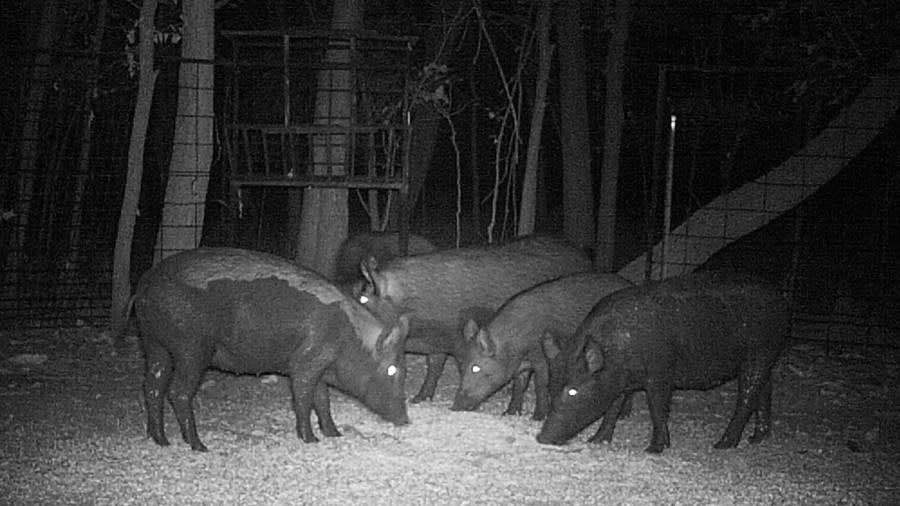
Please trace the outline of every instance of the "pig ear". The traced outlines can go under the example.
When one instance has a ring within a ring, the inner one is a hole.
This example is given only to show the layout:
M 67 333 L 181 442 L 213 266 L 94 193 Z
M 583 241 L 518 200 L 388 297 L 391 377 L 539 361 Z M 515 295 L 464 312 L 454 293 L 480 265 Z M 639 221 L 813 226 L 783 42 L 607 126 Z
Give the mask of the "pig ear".
M 378 271 L 378 264 L 376 259 L 374 256 L 370 256 L 360 263 L 360 270 L 370 289 L 372 295 L 381 297 L 384 292 L 384 278 Z
M 409 315 L 405 313 L 398 315 L 397 324 L 398 325 L 391 327 L 390 332 L 384 333 L 380 336 L 376 345 L 377 352 L 383 352 L 386 346 L 393 347 L 398 346 L 402 347 L 408 334 L 409 328 Z
M 493 339 L 488 332 L 484 329 L 479 329 L 476 335 L 477 342 L 480 348 L 489 356 L 493 356 L 496 352 L 496 345 Z
M 602 351 L 594 344 L 588 343 L 584 350 L 586 361 L 588 366 L 588 370 L 592 373 L 598 371 L 603 367 L 604 357 Z
M 474 342 L 483 352 L 489 356 L 493 356 L 496 350 L 495 344 L 493 340 L 485 329 L 479 327 L 477 323 L 474 320 L 470 319 L 465 324 L 463 330 L 463 335 L 467 342 Z
M 474 320 L 470 319 L 464 324 L 463 331 L 463 337 L 468 341 L 472 341 L 480 329 L 477 323 Z
M 398 326 L 401 331 L 401 336 L 405 341 L 405 339 L 409 332 L 410 326 L 410 315 L 411 311 L 404 308 L 402 308 L 400 313 L 398 317 Z
M 542 337 L 541 342 L 542 349 L 545 356 L 548 360 L 553 360 L 558 356 L 561 350 L 555 336 L 549 331 L 545 331 Z

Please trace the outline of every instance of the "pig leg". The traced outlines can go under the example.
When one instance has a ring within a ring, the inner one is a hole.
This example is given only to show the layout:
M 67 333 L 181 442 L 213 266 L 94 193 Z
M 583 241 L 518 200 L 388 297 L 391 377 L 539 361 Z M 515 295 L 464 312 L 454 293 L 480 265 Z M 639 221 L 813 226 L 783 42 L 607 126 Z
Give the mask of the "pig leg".
M 743 430 L 751 415 L 759 410 L 761 400 L 765 397 L 769 397 L 769 410 L 770 408 L 771 386 L 769 379 L 769 370 L 762 364 L 751 362 L 743 367 L 738 380 L 738 394 L 734 413 L 721 439 L 713 446 L 717 449 L 735 448 L 740 441 Z M 757 426 L 758 439 L 765 437 L 769 428 Z M 768 426 L 768 412 L 763 420 Z
M 323 376 L 329 361 L 328 357 L 322 356 L 315 358 L 301 355 L 291 358 L 290 369 L 293 403 L 296 419 L 296 429 L 299 437 L 306 443 L 312 443 L 320 441 L 313 433 L 310 419 L 311 411 L 315 408 L 320 421 L 320 426 L 327 437 L 330 429 L 337 431 L 330 413 L 330 404 L 327 400 L 327 387 L 323 380 Z M 320 388 L 326 388 L 325 393 L 321 393 Z
M 545 419 L 550 407 L 550 401 L 548 389 L 549 377 L 549 373 L 546 361 L 541 356 L 541 360 L 532 360 L 534 371 L 534 386 L 536 401 L 535 409 L 533 414 L 532 419 L 537 421 Z
M 434 395 L 437 386 L 438 380 L 442 373 L 447 358 L 447 354 L 429 354 L 427 357 L 427 364 L 426 377 L 418 393 L 412 398 L 411 403 L 417 403 L 432 399 Z
M 524 394 L 529 382 L 531 374 L 531 370 L 522 370 L 514 374 L 513 377 L 510 389 L 510 401 L 504 415 L 520 415 L 522 412 L 522 407 L 524 398 Z
M 616 423 L 620 416 L 627 399 L 630 399 L 630 394 L 626 393 L 621 395 L 614 400 L 604 415 L 600 426 L 597 431 L 588 441 L 592 443 L 610 443 L 612 439 Z
M 330 409 L 330 398 L 327 384 L 323 381 L 320 381 L 316 387 L 314 402 L 314 409 L 318 419 L 319 426 L 323 434 L 327 437 L 333 437 L 342 436 L 336 427 Z
M 165 348 L 150 338 L 146 338 L 143 342 L 146 359 L 146 368 L 143 389 L 147 419 L 147 428 L 148 434 L 156 444 L 168 447 L 169 443 L 165 434 L 163 419 L 164 397 L 168 389 L 173 367 L 171 356 Z
M 666 448 L 670 446 L 670 437 L 668 429 L 668 422 L 672 397 L 672 385 L 670 381 L 664 380 L 647 380 L 645 387 L 652 426 L 652 435 L 650 444 L 645 451 L 649 453 L 660 453 Z
M 755 415 L 755 425 L 754 432 L 747 440 L 752 444 L 757 444 L 770 435 L 771 429 L 771 407 L 772 385 L 770 377 L 763 387 L 760 392 Z
M 623 405 L 619 413 L 618 417 L 619 419 L 626 418 L 630 417 L 632 413 L 633 407 L 633 398 L 635 394 L 634 392 L 630 393 L 631 394 L 626 394 L 624 400 Z
M 190 349 L 180 349 L 175 355 L 174 372 L 168 395 L 169 401 L 174 411 L 180 427 L 183 440 L 191 446 L 192 450 L 205 452 L 207 449 L 198 436 L 196 422 L 193 407 L 193 401 L 203 375 L 211 359 L 211 353 L 205 350 L 202 344 L 198 343 Z

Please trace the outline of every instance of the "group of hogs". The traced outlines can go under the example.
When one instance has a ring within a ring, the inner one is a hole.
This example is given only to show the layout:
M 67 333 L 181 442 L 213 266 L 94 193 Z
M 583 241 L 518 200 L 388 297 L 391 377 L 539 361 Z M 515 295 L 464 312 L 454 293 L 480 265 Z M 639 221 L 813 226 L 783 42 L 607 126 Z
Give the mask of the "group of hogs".
M 594 272 L 585 252 L 555 237 L 531 236 L 496 245 L 436 251 L 424 238 L 411 237 L 411 256 L 397 256 L 397 234 L 364 234 L 346 241 L 330 279 L 276 256 L 239 249 L 213 248 L 185 252 L 166 258 L 142 277 L 133 299 L 146 363 L 144 386 L 148 434 L 158 445 L 168 445 L 163 423 L 164 397 L 169 399 L 185 441 L 195 450 L 207 450 L 199 438 L 192 403 L 205 370 L 210 367 L 238 373 L 281 373 L 290 378 L 298 435 L 305 443 L 318 441 L 311 425 L 311 411 L 315 410 L 321 435 L 340 436 L 330 411 L 329 385 L 350 394 L 388 422 L 407 425 L 405 353 L 427 354 L 427 377 L 412 402 L 431 400 L 448 355 L 454 357 L 462 378 L 452 410 L 473 410 L 507 383 L 513 383 L 507 414 L 521 414 L 524 393 L 533 375 L 536 400 L 533 418 L 544 422 L 536 440 L 548 444 L 563 444 L 602 416 L 602 423 L 590 442 L 611 441 L 617 419 L 630 408 L 631 393 L 645 390 L 653 431 L 647 451 L 658 453 L 670 445 L 668 419 L 673 389 L 707 389 L 738 378 L 738 396 L 732 419 L 715 448 L 735 448 L 752 413 L 756 426 L 748 441 L 757 443 L 771 431 L 771 369 L 784 348 L 790 309 L 775 286 L 745 273 L 704 271 L 636 286 L 617 275 Z

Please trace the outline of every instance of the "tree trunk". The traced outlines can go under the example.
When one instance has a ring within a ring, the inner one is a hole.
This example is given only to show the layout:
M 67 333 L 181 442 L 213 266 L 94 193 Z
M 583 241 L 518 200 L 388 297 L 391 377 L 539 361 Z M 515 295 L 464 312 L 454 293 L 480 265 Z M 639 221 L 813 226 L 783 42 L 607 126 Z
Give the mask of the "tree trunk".
M 412 136 L 410 144 L 409 161 L 410 172 L 409 191 L 406 203 L 408 217 L 411 213 L 422 193 L 430 165 L 442 117 L 435 107 L 428 103 L 418 103 L 413 105 L 411 117 L 411 126 Z M 472 5 L 468 2 L 461 0 L 449 0 L 445 6 L 443 1 L 433 9 L 434 16 L 433 27 L 426 34 L 421 44 L 424 48 L 425 61 L 438 65 L 445 64 L 464 27 L 463 18 Z M 391 211 L 390 223 L 398 224 L 399 211 L 395 205 Z M 448 12 L 454 13 L 448 23 L 447 16 Z
M 535 225 L 536 194 L 538 163 L 544 114 L 546 103 L 546 96 L 552 53 L 552 47 L 549 40 L 549 22 L 552 4 L 550 0 L 542 0 L 538 10 L 535 30 L 538 41 L 538 69 L 526 159 L 525 169 L 523 178 L 519 219 L 517 230 L 517 235 L 526 235 L 534 233 Z
M 213 103 L 214 69 L 212 61 L 214 57 L 214 0 L 190 0 L 182 3 L 184 26 L 181 53 L 183 59 L 179 68 L 179 93 L 171 161 L 154 257 L 154 263 L 176 252 L 193 249 L 199 246 L 202 233 L 210 167 L 212 161 L 214 116 Z
M 470 127 L 469 131 L 470 149 L 471 195 L 472 228 L 480 234 L 481 230 L 481 218 L 480 159 L 478 151 L 479 147 L 480 127 L 480 102 L 475 77 L 475 66 L 473 66 L 469 76 L 470 91 L 472 95 L 472 100 L 470 112 Z
M 333 274 L 333 262 L 342 241 L 347 237 L 348 225 L 348 190 L 344 188 L 330 188 L 310 187 L 303 191 L 302 212 L 296 250 L 296 262 L 327 276 Z M 318 89 L 313 123 L 321 125 L 349 126 L 352 121 L 352 77 L 349 70 L 325 70 L 318 71 Z M 346 175 L 348 140 L 346 134 L 320 134 L 313 139 L 313 172 L 317 175 Z M 333 5 L 332 26 L 334 30 L 358 31 L 362 29 L 363 5 L 359 0 L 336 0 Z M 330 63 L 349 63 L 352 56 L 348 48 L 328 49 L 325 58 Z
M 424 104 L 413 107 L 411 131 L 412 137 L 410 145 L 410 182 L 409 197 L 407 203 L 408 208 L 412 209 L 422 192 L 430 166 L 436 140 L 442 118 L 433 105 Z
M 597 215 L 597 243 L 595 261 L 595 269 L 601 272 L 612 272 L 614 265 L 617 199 L 617 185 L 624 114 L 623 79 L 626 47 L 631 16 L 631 0 L 616 0 L 614 18 L 608 43 L 607 58 L 603 159 L 601 171 L 601 183 Z
M 139 200 L 143 170 L 145 140 L 156 79 L 158 73 L 154 68 L 154 20 L 157 4 L 157 0 L 143 0 L 140 13 L 139 66 L 139 79 L 128 152 L 128 170 L 117 232 L 112 276 L 111 333 L 113 337 L 121 336 L 127 324 L 129 300 L 131 295 L 130 276 L 132 241 Z
M 592 246 L 594 225 L 592 217 L 593 200 L 592 191 L 591 163 L 584 46 L 581 25 L 579 0 L 563 0 L 557 10 L 556 29 L 559 48 L 561 137 L 563 168 L 563 188 L 564 234 L 573 243 L 583 247 Z

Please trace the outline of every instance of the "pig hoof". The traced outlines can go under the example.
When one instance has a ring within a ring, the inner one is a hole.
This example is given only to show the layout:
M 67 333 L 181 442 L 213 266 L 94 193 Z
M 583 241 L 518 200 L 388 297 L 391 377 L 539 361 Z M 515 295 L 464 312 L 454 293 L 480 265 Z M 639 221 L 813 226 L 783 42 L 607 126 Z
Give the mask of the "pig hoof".
M 644 452 L 651 454 L 661 454 L 665 448 L 665 445 L 659 444 L 652 444 L 646 448 Z
M 749 444 L 757 444 L 761 442 L 769 436 L 769 432 L 765 431 L 755 431 L 748 439 Z
M 191 448 L 193 451 L 202 452 L 208 452 L 208 448 L 202 443 L 199 442 L 191 444 Z
M 426 401 L 430 401 L 433 397 L 421 394 L 417 394 L 417 395 L 413 397 L 410 401 L 410 402 L 415 404 L 420 403 Z
M 542 412 L 536 412 L 538 411 L 534 412 L 532 416 L 532 420 L 536 421 L 540 421 L 545 419 L 546 417 L 546 413 Z
M 301 434 L 303 433 L 298 434 L 301 440 L 305 443 L 317 443 L 320 441 L 319 440 L 311 431 L 307 434 Z
M 729 449 L 737 447 L 737 441 L 732 442 L 728 440 L 722 439 L 714 445 L 714 449 Z
M 156 444 L 159 446 L 164 447 L 171 445 L 170 444 L 167 438 L 163 435 L 159 436 L 150 434 L 150 437 L 154 442 Z
M 514 416 L 512 415 L 518 416 L 522 414 L 522 410 L 520 409 L 516 409 L 512 408 L 505 411 L 504 411 L 503 415 L 510 416 Z
M 541 444 L 554 445 L 559 446 L 563 445 L 566 441 L 562 441 L 539 434 L 536 438 L 537 442 Z

